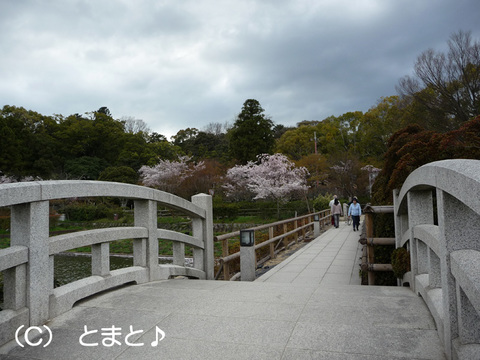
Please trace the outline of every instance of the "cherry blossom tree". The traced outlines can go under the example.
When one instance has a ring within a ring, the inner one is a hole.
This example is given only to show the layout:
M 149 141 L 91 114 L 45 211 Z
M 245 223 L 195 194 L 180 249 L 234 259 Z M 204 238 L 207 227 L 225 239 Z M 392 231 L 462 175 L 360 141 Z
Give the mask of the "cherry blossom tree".
M 193 176 L 197 172 L 205 168 L 204 161 L 197 164 L 191 162 L 191 157 L 185 156 L 181 156 L 178 161 L 160 160 L 158 164 L 152 167 L 146 166 L 142 166 L 139 171 L 143 185 L 172 193 L 176 193 L 177 191 L 185 180 Z
M 270 199 L 277 202 L 277 211 L 279 208 L 279 204 L 289 199 L 291 195 L 301 192 L 305 192 L 308 188 L 306 184 L 306 180 L 308 173 L 307 169 L 303 167 L 296 167 L 285 155 L 277 153 L 273 155 L 266 154 L 258 155 L 258 163 L 249 162 L 245 165 L 238 165 L 228 170 L 226 177 L 227 182 L 224 186 L 227 196 L 238 198 L 239 194 L 243 196 L 246 190 L 252 193 L 253 199 Z
M 235 201 L 250 200 L 255 196 L 252 190 L 249 186 L 250 182 L 250 173 L 253 172 L 255 166 L 258 166 L 253 162 L 249 162 L 245 165 L 238 165 L 233 167 L 228 170 L 224 179 L 225 181 L 222 186 L 225 191 L 226 196 L 235 200 Z

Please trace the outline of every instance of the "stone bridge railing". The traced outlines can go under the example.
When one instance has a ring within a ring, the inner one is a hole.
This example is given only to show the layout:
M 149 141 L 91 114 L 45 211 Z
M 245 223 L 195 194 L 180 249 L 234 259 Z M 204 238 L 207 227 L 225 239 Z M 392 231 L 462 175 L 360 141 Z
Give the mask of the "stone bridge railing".
M 204 279 L 213 279 L 213 259 L 212 204 L 210 195 L 201 194 L 194 196 L 190 202 L 171 194 L 140 186 L 117 183 L 90 181 L 43 181 L 0 185 L 0 207 L 11 206 L 11 246 L 0 251 L 0 269 L 3 273 L 4 287 L 4 310 L 0 312 L 0 346 L 13 338 L 16 330 L 21 325 L 26 327 L 42 325 L 48 320 L 70 309 L 77 300 L 126 283 L 142 283 L 169 278 L 175 274 Z M 49 201 L 54 199 L 94 197 L 134 198 L 134 226 L 85 231 L 49 237 Z M 60 252 L 92 245 L 92 274 L 88 277 L 54 289 L 54 255 Z M 192 218 L 192 236 L 157 228 L 157 205 L 165 206 L 181 211 Z M 109 242 L 122 239 L 133 239 L 133 267 L 110 271 L 109 256 Z M 172 240 L 173 246 L 173 265 L 158 265 L 158 238 Z M 193 248 L 193 268 L 185 267 L 185 243 Z
M 408 283 L 412 289 L 423 297 L 435 320 L 440 337 L 443 342 L 448 359 L 480 359 L 480 160 L 446 160 L 428 164 L 414 171 L 406 180 L 400 192 L 396 192 L 394 197 L 395 211 L 396 247 L 406 246 L 411 255 L 411 271 L 404 276 L 403 281 Z

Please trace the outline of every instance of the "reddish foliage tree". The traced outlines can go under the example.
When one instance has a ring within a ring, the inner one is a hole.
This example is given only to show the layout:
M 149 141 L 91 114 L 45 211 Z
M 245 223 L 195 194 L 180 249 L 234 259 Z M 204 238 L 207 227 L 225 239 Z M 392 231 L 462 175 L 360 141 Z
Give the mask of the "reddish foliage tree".
M 422 165 L 435 161 L 447 159 L 480 159 L 480 116 L 474 119 L 464 123 L 460 128 L 443 134 L 425 130 L 417 124 L 410 125 L 392 135 L 388 143 L 388 150 L 385 156 L 385 163 L 372 188 L 372 203 L 377 205 L 393 203 L 393 190 L 401 188 L 403 183 L 410 173 Z

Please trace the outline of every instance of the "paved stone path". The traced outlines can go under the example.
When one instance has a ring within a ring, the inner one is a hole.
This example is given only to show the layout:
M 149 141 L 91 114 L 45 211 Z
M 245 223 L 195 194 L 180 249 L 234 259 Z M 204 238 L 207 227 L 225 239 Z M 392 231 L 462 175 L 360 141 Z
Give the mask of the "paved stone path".
M 227 359 L 346 359 L 350 360 L 419 359 L 444 359 L 443 350 L 432 318 L 422 299 L 406 288 L 350 285 L 358 282 L 358 232 L 354 232 L 343 223 L 340 228 L 329 230 L 254 282 L 201 281 L 197 280 L 169 280 L 128 287 L 96 296 L 77 305 L 70 311 L 54 319 L 47 324 L 53 331 L 53 341 L 48 347 L 15 347 L 6 355 L 0 355 L 0 360 L 39 359 Z M 156 347 L 151 345 L 159 333 L 158 328 L 166 334 Z M 86 347 L 80 344 L 80 338 L 87 343 L 98 346 Z M 112 336 L 113 327 L 119 328 L 119 336 Z M 120 342 L 111 347 L 112 338 Z M 138 345 L 130 347 L 127 342 Z M 9 350 L 4 347 L 0 353 Z
M 361 246 L 358 241 L 361 232 L 354 232 L 352 227 L 341 222 L 339 229 L 331 228 L 328 232 L 298 251 L 280 264 L 276 266 L 258 279 L 256 281 L 268 282 L 302 284 L 341 285 L 360 285 L 359 269 L 361 254 Z

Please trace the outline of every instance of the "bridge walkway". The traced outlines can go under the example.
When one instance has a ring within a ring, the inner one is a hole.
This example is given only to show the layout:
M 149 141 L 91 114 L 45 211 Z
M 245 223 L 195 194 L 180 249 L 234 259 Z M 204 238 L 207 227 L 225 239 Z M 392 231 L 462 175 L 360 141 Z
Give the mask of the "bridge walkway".
M 79 303 L 70 311 L 52 320 L 47 325 L 53 330 L 53 341 L 46 347 L 14 347 L 7 355 L 0 355 L 0 360 L 39 359 L 251 359 L 374 359 L 444 359 L 443 351 L 432 316 L 421 298 L 407 288 L 351 285 L 358 284 L 358 234 L 343 222 L 338 230 L 332 228 L 253 282 L 202 281 L 198 280 L 167 280 L 126 287 L 95 296 Z M 158 328 L 166 334 L 156 347 L 151 345 L 159 334 Z M 82 336 L 85 343 L 99 345 L 86 347 L 79 342 Z M 118 344 L 112 345 L 108 338 L 117 340 Z M 118 335 L 111 335 L 114 326 Z

